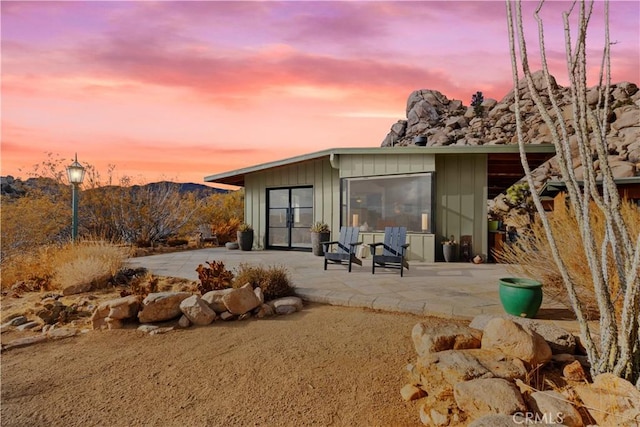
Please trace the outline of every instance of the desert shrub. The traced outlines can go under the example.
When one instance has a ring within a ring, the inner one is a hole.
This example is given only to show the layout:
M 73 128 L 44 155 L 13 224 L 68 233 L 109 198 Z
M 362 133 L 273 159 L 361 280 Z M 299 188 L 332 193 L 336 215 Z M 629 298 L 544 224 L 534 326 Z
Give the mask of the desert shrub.
M 240 264 L 233 283 L 233 287 L 241 287 L 248 283 L 254 288 L 261 287 L 266 301 L 291 295 L 295 292 L 289 277 L 287 271 L 284 267 L 272 266 L 266 268 L 263 266 L 253 266 L 246 264 Z
M 483 116 L 484 109 L 482 105 L 482 104 L 484 100 L 483 93 L 479 91 L 477 91 L 475 95 L 474 93 L 472 96 L 471 106 L 473 107 L 475 115 L 479 117 Z
M 70 210 L 67 198 L 63 197 L 56 199 L 54 195 L 35 190 L 19 198 L 2 197 L 0 205 L 1 212 L 0 221 L 1 226 L 0 253 L 1 260 L 32 250 L 36 247 L 61 242 L 64 238 L 64 232 L 70 229 Z
M 198 291 L 203 295 L 208 292 L 214 290 L 219 290 L 231 287 L 234 275 L 233 273 L 226 269 L 222 261 L 214 261 L 212 262 L 206 262 L 208 267 L 201 264 L 196 268 L 200 282 L 198 286 Z
M 91 283 L 93 289 L 107 286 L 109 279 L 119 271 L 128 253 L 128 249 L 104 242 L 97 241 L 86 241 L 76 244 L 66 244 L 56 251 L 54 259 L 54 287 L 59 288 L 75 284 Z
M 120 292 L 121 298 L 129 295 L 138 295 L 142 297 L 142 298 L 146 298 L 150 293 L 154 293 L 158 291 L 158 286 L 159 278 L 148 273 L 142 277 L 137 280 L 133 280 L 129 285 L 129 289 L 125 289 Z
M 542 225 L 538 220 L 531 224 L 531 230 L 520 238 L 513 244 L 506 246 L 502 254 L 498 256 L 499 260 L 510 264 L 509 268 L 512 272 L 535 278 L 543 283 L 543 290 L 546 296 L 559 301 L 568 301 L 568 296 L 563 281 L 553 257 Z M 592 317 L 597 315 L 597 303 L 590 270 L 587 262 L 579 226 L 563 196 L 558 196 L 554 204 L 554 212 L 549 217 L 550 223 L 559 245 L 560 256 L 568 269 L 570 277 L 578 290 L 579 299 L 585 309 Z M 615 303 L 614 308 L 619 314 L 623 301 L 619 276 L 610 252 L 604 254 L 607 260 L 609 278 L 608 283 L 610 293 Z M 640 231 L 640 209 L 628 201 L 623 201 L 621 212 L 631 234 L 637 236 Z M 592 231 L 597 247 L 601 248 L 605 233 L 604 217 L 601 211 L 594 207 L 590 210 Z
M 212 233 L 217 235 L 219 243 L 223 244 L 227 242 L 236 240 L 236 231 L 240 225 L 244 220 L 244 190 L 239 190 L 224 194 L 215 194 L 208 197 L 196 216 L 200 223 L 210 225 Z
M 37 247 L 30 251 L 24 251 L 3 261 L 2 273 L 2 289 L 7 288 L 18 282 L 37 283 L 33 290 L 53 290 L 71 285 L 83 283 L 90 283 L 94 286 L 105 286 L 107 282 L 121 267 L 128 254 L 128 250 L 108 243 L 98 242 L 81 241 L 76 244 L 50 245 Z
M 167 241 L 167 245 L 171 247 L 174 247 L 186 245 L 188 244 L 188 240 L 184 239 L 170 239 Z

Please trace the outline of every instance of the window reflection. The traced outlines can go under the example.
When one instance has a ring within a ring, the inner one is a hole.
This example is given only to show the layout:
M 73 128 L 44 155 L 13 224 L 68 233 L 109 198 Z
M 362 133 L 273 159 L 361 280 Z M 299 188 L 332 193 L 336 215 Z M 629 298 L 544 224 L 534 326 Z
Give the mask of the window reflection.
M 342 223 L 349 226 L 360 227 L 361 231 L 383 231 L 386 226 L 405 226 L 409 232 L 418 232 L 431 233 L 433 225 L 432 217 L 432 186 L 433 182 L 431 173 L 368 178 L 349 178 L 343 179 L 343 190 Z

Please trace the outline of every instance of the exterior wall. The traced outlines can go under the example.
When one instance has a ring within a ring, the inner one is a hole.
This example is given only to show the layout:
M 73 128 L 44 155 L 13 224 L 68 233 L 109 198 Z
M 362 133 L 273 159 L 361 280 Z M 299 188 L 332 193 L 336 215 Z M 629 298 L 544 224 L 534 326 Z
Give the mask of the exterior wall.
M 461 235 L 472 235 L 472 252 L 474 256 L 482 253 L 487 254 L 487 209 L 486 205 L 487 195 L 487 154 L 448 155 L 438 155 L 436 161 L 436 226 L 437 250 L 436 260 L 443 260 L 441 241 L 451 235 L 455 236 L 455 241 L 460 242 Z
M 340 172 L 340 178 L 354 177 L 391 175 L 412 173 L 431 172 L 436 171 L 436 164 L 435 155 L 431 154 L 417 155 L 388 154 L 382 155 L 363 154 L 355 155 L 342 155 L 334 163 L 339 164 Z M 410 243 L 408 250 L 408 259 L 430 262 L 435 262 L 435 238 L 434 234 L 416 233 L 408 233 L 406 242 Z M 360 239 L 366 244 L 384 241 L 384 233 L 375 233 L 363 232 Z
M 411 156 L 399 154 L 374 155 L 370 154 L 357 155 L 339 155 L 338 161 L 340 169 L 340 178 L 368 176 L 375 176 L 436 171 L 435 155 L 431 154 L 419 155 L 411 155 Z
M 255 235 L 254 247 L 261 249 L 266 248 L 267 189 L 281 187 L 312 186 L 314 190 L 314 222 L 319 221 L 327 222 L 332 230 L 332 237 L 337 237 L 339 230 L 339 182 L 338 171 L 332 168 L 328 158 L 313 160 L 306 162 L 267 170 L 246 175 L 245 181 L 245 221 L 253 226 Z
M 312 186 L 314 190 L 314 220 L 328 223 L 332 231 L 331 240 L 337 239 L 340 226 L 340 178 L 368 176 L 378 176 L 435 171 L 435 196 L 434 219 L 436 234 L 408 233 L 409 259 L 430 262 L 443 259 L 440 241 L 453 234 L 458 242 L 461 235 L 471 235 L 473 240 L 473 254 L 487 253 L 487 214 L 486 210 L 487 190 L 487 154 L 442 154 L 406 155 L 341 154 L 332 159 L 326 158 L 316 159 L 248 174 L 245 178 L 245 220 L 255 228 L 255 249 L 266 248 L 266 220 L 267 216 L 266 193 L 268 188 L 304 186 Z M 361 239 L 365 244 L 383 241 L 383 233 L 362 232 Z

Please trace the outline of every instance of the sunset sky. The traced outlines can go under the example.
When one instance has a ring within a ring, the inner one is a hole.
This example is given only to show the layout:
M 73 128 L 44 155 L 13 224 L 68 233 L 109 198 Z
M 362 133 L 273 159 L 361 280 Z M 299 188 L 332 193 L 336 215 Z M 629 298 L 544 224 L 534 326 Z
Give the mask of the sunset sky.
M 142 183 L 163 180 L 203 183 L 203 176 L 334 147 L 378 147 L 394 122 L 405 117 L 406 98 L 416 89 L 433 89 L 469 105 L 472 94 L 481 90 L 486 98 L 501 99 L 512 86 L 504 1 L 409 1 L 401 2 L 361 1 L 327 2 L 109 1 L 1 1 L 2 71 L 1 174 L 24 178 L 51 153 L 70 161 L 76 151 L 80 160 L 105 173 L 109 164 L 116 166 L 115 173 Z M 640 1 L 611 1 L 612 80 L 640 83 Z M 553 1 L 545 6 L 547 41 L 552 70 L 559 84 L 567 85 L 561 13 L 570 3 Z M 589 83 L 595 85 L 603 37 L 603 3 L 597 1 L 589 37 L 592 72 Z M 531 13 L 538 2 L 525 2 L 531 44 L 538 40 Z M 530 45 L 530 54 L 536 58 L 537 49 Z

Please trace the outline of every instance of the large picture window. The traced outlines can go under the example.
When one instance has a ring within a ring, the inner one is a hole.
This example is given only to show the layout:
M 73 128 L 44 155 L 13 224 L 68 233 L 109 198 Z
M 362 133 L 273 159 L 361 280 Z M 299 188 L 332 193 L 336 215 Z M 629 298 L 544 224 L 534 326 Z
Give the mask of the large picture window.
M 342 225 L 361 227 L 361 231 L 383 231 L 386 226 L 405 226 L 409 232 L 426 233 L 432 233 L 433 223 L 432 207 L 433 185 L 432 173 L 359 178 L 346 178 L 342 180 Z

